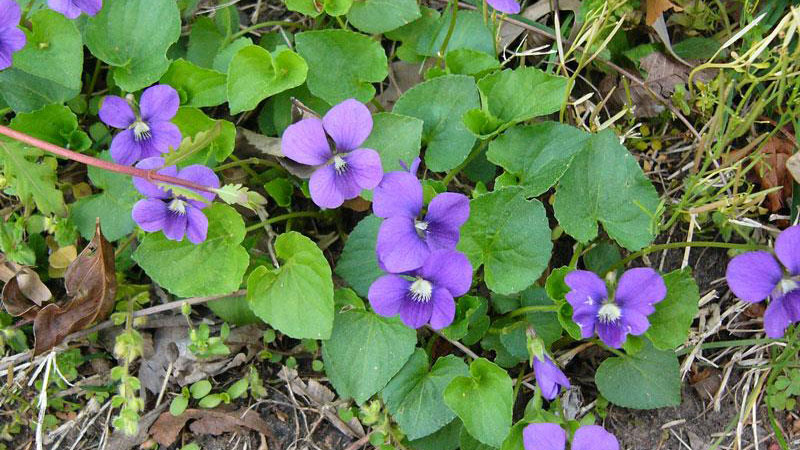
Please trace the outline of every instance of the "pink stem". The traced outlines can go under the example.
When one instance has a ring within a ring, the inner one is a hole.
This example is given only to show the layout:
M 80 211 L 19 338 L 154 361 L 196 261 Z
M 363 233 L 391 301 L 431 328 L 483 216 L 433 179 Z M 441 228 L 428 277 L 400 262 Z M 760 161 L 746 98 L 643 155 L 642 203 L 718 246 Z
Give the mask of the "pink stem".
M 141 178 L 151 182 L 157 181 L 202 191 L 214 193 L 211 188 L 179 178 L 159 174 L 153 169 L 147 170 L 106 161 L 76 152 L 63 148 L 9 128 L 5 126 L 0 125 L 0 134 L 65 158 L 109 171 L 128 175 Z

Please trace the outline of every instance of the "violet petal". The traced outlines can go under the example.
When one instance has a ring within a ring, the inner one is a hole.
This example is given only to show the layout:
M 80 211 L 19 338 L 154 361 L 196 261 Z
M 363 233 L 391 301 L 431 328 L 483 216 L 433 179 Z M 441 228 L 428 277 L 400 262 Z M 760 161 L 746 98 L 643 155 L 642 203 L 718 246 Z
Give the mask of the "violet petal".
M 323 126 L 328 135 L 332 138 L 340 152 L 348 152 L 356 149 L 362 145 L 366 140 L 371 132 L 373 125 L 373 119 L 367 107 L 362 103 L 354 99 L 348 99 L 332 107 L 325 115 L 322 120 Z
M 134 112 L 126 100 L 117 96 L 106 96 L 103 100 L 99 112 L 99 116 L 102 122 L 114 128 L 125 129 L 129 127 L 136 119 Z
M 773 298 L 770 302 L 764 314 L 764 326 L 767 336 L 771 338 L 776 339 L 784 337 L 786 329 L 794 322 L 800 321 L 800 288 L 787 293 L 783 296 Z
M 282 136 L 281 145 L 281 150 L 284 156 L 298 163 L 313 166 L 321 165 L 327 163 L 332 156 L 332 153 L 320 119 L 314 118 L 308 118 L 297 122 L 287 127 Z
M 432 282 L 437 287 L 442 287 L 448 290 L 455 298 L 465 294 L 469 291 L 472 281 L 472 267 L 468 259 L 463 253 L 453 250 L 437 250 L 430 253 L 419 272 L 423 278 Z
M 395 273 L 407 272 L 421 267 L 430 253 L 427 245 L 417 234 L 413 219 L 401 216 L 396 216 L 384 220 L 379 229 L 377 240 L 376 251 L 381 264 L 390 272 Z
M 729 261 L 726 272 L 726 278 L 731 291 L 740 299 L 749 302 L 760 302 L 769 296 L 781 280 L 782 274 L 781 267 L 772 255 L 765 251 L 753 251 L 738 255 Z
M 77 6 L 73 0 L 48 0 L 48 7 L 51 9 L 60 13 L 69 19 L 76 19 L 81 13 L 81 9 Z
M 521 9 L 519 2 L 514 0 L 487 0 L 489 5 L 497 11 L 509 14 L 518 14 Z
M 192 205 L 187 205 L 186 210 L 187 224 L 186 235 L 191 243 L 198 244 L 203 242 L 207 239 L 208 225 L 208 219 L 202 211 Z
M 566 446 L 566 432 L 559 425 L 552 423 L 533 423 L 526 426 L 523 431 L 523 442 L 525 450 L 565 450 Z
M 365 189 L 369 190 L 373 189 L 380 183 L 383 176 L 383 171 L 379 154 L 375 150 L 369 149 L 358 149 L 342 156 L 346 163 L 345 173 L 348 179 L 348 183 L 354 183 L 360 190 Z
M 345 199 L 337 183 L 337 175 L 333 165 L 326 165 L 317 169 L 312 175 L 309 181 L 309 189 L 311 197 L 315 204 L 322 208 L 334 209 L 341 206 Z
M 17 27 L 21 19 L 21 9 L 16 1 L 12 0 L 0 0 L 0 28 L 13 27 Z
M 122 165 L 132 165 L 136 162 L 141 159 L 142 151 L 140 143 L 136 141 L 133 129 L 127 129 L 114 136 L 110 148 L 110 155 L 115 162 Z
M 608 346 L 614 348 L 621 348 L 626 339 L 626 331 L 623 327 L 622 319 L 618 319 L 617 321 L 611 322 L 607 322 L 597 321 L 595 326 L 598 337 Z
M 400 313 L 401 308 L 406 300 L 411 282 L 399 276 L 390 274 L 378 278 L 370 287 L 368 293 L 368 298 L 371 306 L 376 313 L 384 317 L 392 317 Z
M 379 185 L 375 188 L 373 196 L 373 211 L 376 216 L 385 218 L 396 216 L 402 216 L 416 218 L 423 206 L 423 192 L 421 183 L 415 176 L 407 172 L 399 171 L 385 173 Z
M 456 308 L 455 302 L 452 295 L 447 289 L 435 287 L 432 292 L 432 296 L 429 302 L 433 304 L 432 312 L 430 320 L 430 324 L 433 329 L 439 330 L 448 326 L 453 322 L 455 314 Z
M 171 120 L 177 113 L 180 103 L 180 98 L 178 93 L 173 87 L 163 84 L 157 84 L 144 90 L 140 98 L 139 105 L 142 119 L 146 122 L 163 122 Z
M 151 198 L 167 199 L 171 198 L 171 194 L 166 190 L 160 188 L 157 184 L 149 182 L 143 178 L 137 177 L 133 177 L 133 182 L 134 186 L 141 194 Z M 158 174 L 169 176 L 176 177 L 178 172 L 176 166 L 163 167 L 164 163 L 164 159 L 160 157 L 145 158 L 137 163 L 135 167 L 146 170 L 156 169 Z
M 206 166 L 205 165 L 190 165 L 182 169 L 178 172 L 177 177 L 194 183 L 200 185 L 212 188 L 219 188 L 220 182 L 218 177 L 213 170 Z M 209 201 L 213 201 L 215 197 L 215 193 L 206 192 L 204 191 L 194 190 Z M 208 204 L 197 200 L 190 200 L 190 203 L 201 209 Z
M 400 315 L 401 319 L 406 326 L 416 329 L 421 327 L 430 321 L 433 313 L 433 302 L 429 301 L 414 301 L 413 299 L 407 298 L 400 307 Z
M 186 214 L 181 214 L 171 211 L 170 210 L 166 218 L 163 230 L 164 234 L 168 239 L 176 241 L 181 241 L 183 238 L 187 228 L 187 218 Z
M 634 309 L 646 316 L 653 313 L 655 309 L 652 305 L 661 301 L 665 298 L 667 291 L 663 278 L 654 270 L 650 268 L 634 268 L 628 270 L 620 277 L 615 294 L 615 303 L 625 309 Z
M 148 232 L 153 232 L 158 231 L 164 228 L 168 213 L 167 205 L 164 201 L 159 199 L 150 198 L 140 200 L 134 204 L 132 211 L 132 218 L 142 229 Z
M 89 16 L 93 16 L 97 14 L 102 8 L 102 0 L 73 0 L 76 5 L 85 13 Z
M 572 443 L 572 450 L 619 450 L 620 447 L 617 438 L 602 427 L 597 425 L 584 425 L 575 432 Z
M 776 239 L 774 248 L 777 256 L 780 261 L 784 265 L 791 275 L 800 275 L 800 225 L 796 225 L 785 229 L 780 233 Z

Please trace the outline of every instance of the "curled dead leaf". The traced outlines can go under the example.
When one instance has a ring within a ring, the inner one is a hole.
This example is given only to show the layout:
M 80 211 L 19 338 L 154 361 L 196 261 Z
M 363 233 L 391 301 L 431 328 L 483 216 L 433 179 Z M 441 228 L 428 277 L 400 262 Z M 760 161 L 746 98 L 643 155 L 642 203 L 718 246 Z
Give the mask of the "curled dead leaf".
M 67 269 L 65 275 L 65 285 L 67 293 L 72 299 L 63 307 L 55 304 L 48 305 L 40 310 L 34 320 L 34 332 L 35 338 L 34 355 L 37 355 L 59 344 L 66 336 L 108 316 L 113 309 L 116 286 L 114 252 L 111 245 L 102 234 L 98 220 L 94 237 Z
M 712 398 L 718 391 L 721 385 L 722 379 L 722 373 L 719 369 L 706 367 L 700 370 L 692 372 L 689 380 L 692 387 L 699 396 L 704 399 Z
M 676 11 L 680 11 L 683 9 L 669 0 L 646 0 L 646 23 L 651 26 L 665 12 L 671 9 L 675 9 Z
M 792 193 L 792 176 L 788 168 L 789 164 L 789 160 L 792 155 L 794 150 L 794 146 L 791 141 L 773 135 L 773 137 L 767 140 L 761 148 L 762 158 L 759 162 L 756 168 L 756 174 L 762 189 L 767 189 L 782 186 L 782 189 L 772 192 L 767 195 L 767 203 L 766 205 L 770 212 L 776 212 L 784 208 L 787 199 L 791 197 Z
M 2 292 L 2 303 L 5 310 L 12 316 L 32 319 L 44 303 L 52 298 L 51 291 L 41 280 L 36 272 L 30 268 L 18 265 L 9 261 L 3 261 L 0 265 L 0 280 L 5 282 Z M 1 260 L 5 259 L 1 254 Z
M 254 411 L 246 409 L 235 411 L 226 411 L 219 408 L 210 410 L 188 409 L 178 416 L 174 416 L 168 412 L 163 413 L 150 428 L 150 433 L 154 440 L 164 447 L 172 445 L 177 439 L 180 432 L 189 421 L 193 421 L 190 425 L 190 430 L 195 434 L 220 435 L 224 433 L 234 432 L 244 429 L 249 429 L 274 439 L 271 430 L 265 421 Z

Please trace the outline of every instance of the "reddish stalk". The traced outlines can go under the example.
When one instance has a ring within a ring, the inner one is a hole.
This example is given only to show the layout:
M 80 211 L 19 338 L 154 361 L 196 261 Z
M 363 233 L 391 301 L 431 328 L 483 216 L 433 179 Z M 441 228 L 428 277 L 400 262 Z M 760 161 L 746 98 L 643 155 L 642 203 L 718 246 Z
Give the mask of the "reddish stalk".
M 93 166 L 109 171 L 124 174 L 141 178 L 151 182 L 162 182 L 193 189 L 206 192 L 214 192 L 211 188 L 178 178 L 159 174 L 153 169 L 147 170 L 106 161 L 63 148 L 9 128 L 5 126 L 0 125 L 0 134 L 7 136 L 13 139 L 65 158 L 88 165 Z

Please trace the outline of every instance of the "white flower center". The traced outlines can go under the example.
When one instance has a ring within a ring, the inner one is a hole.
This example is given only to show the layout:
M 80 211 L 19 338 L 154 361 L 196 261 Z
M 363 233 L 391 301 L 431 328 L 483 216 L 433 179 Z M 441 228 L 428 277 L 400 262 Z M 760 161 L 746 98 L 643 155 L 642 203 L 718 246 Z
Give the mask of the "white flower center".
M 790 278 L 783 278 L 780 283 L 779 287 L 784 295 L 789 292 L 799 288 L 798 282 Z
M 144 122 L 138 119 L 133 125 L 134 139 L 138 142 L 147 139 L 151 138 L 151 131 L 149 126 Z
M 340 174 L 344 172 L 347 166 L 347 162 L 340 156 L 336 154 L 333 158 L 333 164 L 337 174 Z
M 603 323 L 613 322 L 620 318 L 622 314 L 620 307 L 613 302 L 609 301 L 602 305 L 597 314 L 598 319 Z
M 168 206 L 168 209 L 181 215 L 184 215 L 186 212 L 186 202 L 183 200 L 175 198 L 177 199 L 172 200 Z
M 419 231 L 417 232 L 422 232 L 427 231 L 428 227 L 429 224 L 425 221 L 415 220 L 415 228 Z
M 417 278 L 411 285 L 409 289 L 412 299 L 418 302 L 426 302 L 431 299 L 433 286 L 430 282 L 426 280 L 421 278 Z

